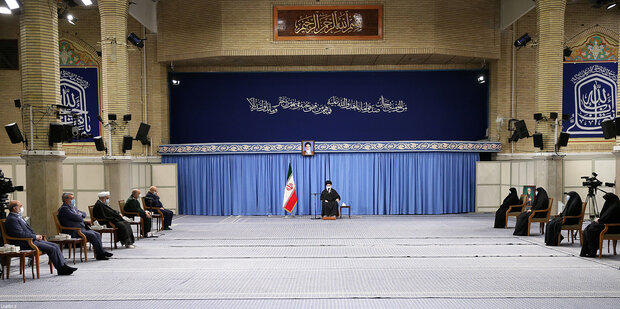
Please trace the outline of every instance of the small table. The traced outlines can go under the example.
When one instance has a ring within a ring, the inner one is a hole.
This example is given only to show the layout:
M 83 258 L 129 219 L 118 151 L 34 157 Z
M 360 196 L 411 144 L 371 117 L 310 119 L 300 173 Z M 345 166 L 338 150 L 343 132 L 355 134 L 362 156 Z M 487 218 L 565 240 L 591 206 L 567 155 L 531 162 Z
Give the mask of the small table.
M 20 257 L 20 272 L 23 276 L 23 282 L 26 283 L 25 268 L 25 258 L 30 256 L 34 262 L 34 256 L 35 250 L 23 250 L 19 252 L 0 252 L 0 257 L 5 257 L 5 265 L 2 266 L 2 280 L 4 280 L 5 270 L 6 265 L 6 278 L 9 280 L 11 259 L 14 257 Z M 34 264 L 32 268 L 32 273 L 33 279 L 35 279 L 34 270 Z
M 47 241 L 52 242 L 58 244 L 62 252 L 64 248 L 65 243 L 66 244 L 68 249 L 69 255 L 69 260 L 71 257 L 71 250 L 73 250 L 73 261 L 74 265 L 76 263 L 75 259 L 76 255 L 76 246 L 80 246 L 80 259 L 81 263 L 83 261 L 83 257 L 82 240 L 81 238 L 62 239 L 55 239 L 51 238 L 53 239 L 47 239 Z
M 103 233 L 109 233 L 110 235 L 110 249 L 113 250 L 113 248 L 117 248 L 116 241 L 116 228 L 108 228 L 108 227 L 97 229 L 92 229 L 92 226 L 91 229 L 92 230 L 99 233 L 102 239 L 102 243 L 103 241 Z
M 339 207 L 341 208 L 340 209 L 339 214 L 341 219 L 342 217 L 342 210 L 343 208 L 347 208 L 348 210 L 348 216 L 350 220 L 351 216 L 351 205 L 343 205 Z
M 142 238 L 141 237 L 142 232 L 141 229 L 141 222 L 135 221 L 131 220 L 133 221 L 124 221 L 130 224 L 130 226 L 133 225 L 137 226 L 136 227 L 136 239 Z M 133 233 L 133 229 L 132 227 L 132 231 Z

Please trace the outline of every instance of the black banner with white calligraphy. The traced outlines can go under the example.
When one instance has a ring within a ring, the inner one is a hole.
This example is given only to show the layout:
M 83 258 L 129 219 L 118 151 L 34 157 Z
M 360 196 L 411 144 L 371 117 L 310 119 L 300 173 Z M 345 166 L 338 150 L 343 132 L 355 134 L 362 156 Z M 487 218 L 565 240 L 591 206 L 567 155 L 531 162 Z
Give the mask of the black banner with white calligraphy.
M 488 86 L 477 82 L 478 70 L 440 71 L 348 72 L 279 72 L 257 73 L 172 73 L 168 78 L 178 80 L 180 84 L 170 86 L 170 110 L 171 140 L 172 144 L 227 142 L 282 142 L 306 140 L 329 141 L 370 141 L 437 140 L 474 141 L 484 138 L 487 125 Z

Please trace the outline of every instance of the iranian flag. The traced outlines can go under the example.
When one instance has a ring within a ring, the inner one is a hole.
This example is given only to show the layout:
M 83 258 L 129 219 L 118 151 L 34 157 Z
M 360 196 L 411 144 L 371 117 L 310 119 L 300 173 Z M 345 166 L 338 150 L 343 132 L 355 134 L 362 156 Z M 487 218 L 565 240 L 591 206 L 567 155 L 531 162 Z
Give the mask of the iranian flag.
M 284 192 L 283 208 L 291 214 L 297 203 L 296 187 L 295 186 L 294 179 L 292 171 L 291 163 L 289 161 L 289 164 L 286 184 Z

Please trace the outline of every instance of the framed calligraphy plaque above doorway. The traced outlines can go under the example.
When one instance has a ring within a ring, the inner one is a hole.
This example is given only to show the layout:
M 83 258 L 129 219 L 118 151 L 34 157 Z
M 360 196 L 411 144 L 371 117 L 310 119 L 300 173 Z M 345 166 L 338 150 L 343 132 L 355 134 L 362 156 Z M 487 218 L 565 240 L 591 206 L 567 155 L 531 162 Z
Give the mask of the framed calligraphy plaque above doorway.
M 356 6 L 274 6 L 274 40 L 382 40 L 383 5 L 358 5 Z

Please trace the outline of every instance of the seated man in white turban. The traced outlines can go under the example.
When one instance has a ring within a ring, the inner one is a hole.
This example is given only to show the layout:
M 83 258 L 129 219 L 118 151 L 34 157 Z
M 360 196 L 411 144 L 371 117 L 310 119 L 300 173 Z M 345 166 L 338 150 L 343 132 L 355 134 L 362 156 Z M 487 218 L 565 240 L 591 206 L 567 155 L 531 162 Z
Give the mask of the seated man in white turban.
M 98 219 L 105 220 L 108 227 L 111 227 L 110 223 L 112 223 L 116 226 L 119 240 L 121 244 L 128 248 L 135 248 L 134 243 L 135 241 L 132 229 L 130 225 L 122 216 L 118 211 L 109 206 L 109 192 L 100 192 L 98 195 L 98 199 L 93 208 L 93 215 Z

